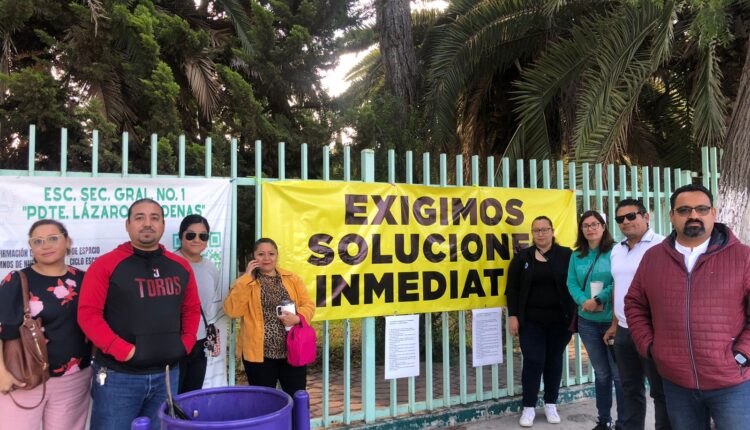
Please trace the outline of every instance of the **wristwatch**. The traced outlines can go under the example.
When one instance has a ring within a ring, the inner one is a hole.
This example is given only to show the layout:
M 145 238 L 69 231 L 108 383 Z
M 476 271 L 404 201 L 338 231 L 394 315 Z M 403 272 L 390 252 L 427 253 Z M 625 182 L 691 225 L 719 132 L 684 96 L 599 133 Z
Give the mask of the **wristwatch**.
M 739 365 L 744 367 L 748 365 L 748 361 L 747 356 L 746 358 L 744 354 L 735 351 L 735 353 L 734 357 L 736 361 Z
M 597 295 L 596 297 L 594 297 L 595 302 L 599 305 L 602 305 L 602 302 L 598 297 Z

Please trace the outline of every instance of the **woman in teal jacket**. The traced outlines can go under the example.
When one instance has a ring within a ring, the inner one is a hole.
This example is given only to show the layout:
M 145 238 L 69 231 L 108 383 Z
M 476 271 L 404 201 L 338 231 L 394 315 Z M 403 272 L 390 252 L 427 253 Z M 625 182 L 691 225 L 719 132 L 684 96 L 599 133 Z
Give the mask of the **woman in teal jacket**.
M 606 223 L 601 214 L 595 211 L 588 211 L 581 215 L 578 225 L 578 233 L 574 251 L 569 264 L 567 285 L 571 296 L 578 306 L 578 332 L 588 354 L 591 365 L 594 369 L 595 377 L 596 404 L 598 411 L 598 423 L 594 430 L 612 429 L 611 409 L 612 405 L 612 386 L 614 382 L 617 399 L 618 419 L 622 412 L 622 392 L 618 370 L 613 357 L 603 339 L 605 333 L 612 323 L 612 301 L 613 279 L 610 268 L 610 255 L 614 240 L 606 227 Z M 614 428 L 620 429 L 619 421 Z

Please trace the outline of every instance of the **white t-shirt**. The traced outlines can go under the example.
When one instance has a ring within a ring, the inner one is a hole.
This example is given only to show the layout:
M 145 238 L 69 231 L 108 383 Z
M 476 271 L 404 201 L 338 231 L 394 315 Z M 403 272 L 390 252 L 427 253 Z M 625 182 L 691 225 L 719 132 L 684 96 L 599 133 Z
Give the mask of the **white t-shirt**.
M 710 236 L 707 240 L 700 245 L 694 248 L 685 247 L 677 242 L 675 242 L 675 247 L 677 251 L 684 255 L 685 260 L 685 264 L 689 272 L 691 272 L 696 262 L 700 255 L 704 254 L 707 250 L 709 244 Z
M 616 244 L 614 246 L 610 256 L 611 264 L 611 271 L 614 281 L 614 311 L 620 326 L 624 328 L 628 327 L 624 310 L 624 299 L 630 287 L 637 269 L 646 251 L 664 241 L 664 236 L 660 235 L 649 229 L 643 236 L 639 242 L 630 250 L 626 240 Z

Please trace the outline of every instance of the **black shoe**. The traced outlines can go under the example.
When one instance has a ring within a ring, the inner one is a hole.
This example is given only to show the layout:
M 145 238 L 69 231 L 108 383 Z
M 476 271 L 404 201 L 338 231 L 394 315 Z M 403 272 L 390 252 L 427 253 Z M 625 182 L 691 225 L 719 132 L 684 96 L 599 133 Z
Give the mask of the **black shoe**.
M 601 422 L 601 421 L 591 430 L 609 430 L 613 428 L 612 423 L 610 422 Z

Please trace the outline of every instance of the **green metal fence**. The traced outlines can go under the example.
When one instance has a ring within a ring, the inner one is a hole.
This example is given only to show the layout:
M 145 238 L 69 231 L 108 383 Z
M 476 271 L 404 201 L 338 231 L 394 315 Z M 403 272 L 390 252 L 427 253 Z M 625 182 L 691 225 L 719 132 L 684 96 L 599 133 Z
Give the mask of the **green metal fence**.
M 402 381 L 377 378 L 376 349 L 384 347 L 377 342 L 375 318 L 324 322 L 320 323 L 319 341 L 322 345 L 321 371 L 308 377 L 319 384 L 319 391 L 311 400 L 314 413 L 312 427 L 325 427 L 335 424 L 375 423 L 386 418 L 401 418 L 420 412 L 496 399 L 506 399 L 521 393 L 516 382 L 518 353 L 505 327 L 505 364 L 469 369 L 470 352 L 467 347 L 467 312 L 459 311 L 423 315 L 425 338 L 424 370 L 419 377 Z M 467 164 L 461 155 L 451 159 L 444 153 L 435 158 L 427 152 L 416 159 L 412 151 L 404 154 L 404 171 L 396 172 L 396 154 L 391 149 L 385 156 L 387 177 L 379 179 L 392 183 L 419 183 L 438 187 L 471 186 L 572 189 L 576 191 L 579 212 L 597 208 L 613 220 L 616 202 L 623 197 L 641 198 L 652 214 L 652 228 L 664 235 L 671 230 L 668 217 L 670 193 L 676 188 L 699 179 L 716 194 L 718 186 L 718 154 L 716 149 L 702 148 L 702 173 L 670 168 L 581 164 L 544 160 L 517 160 L 513 166 L 510 159 L 472 156 Z M 180 137 L 177 146 L 177 175 L 160 175 L 157 168 L 157 135 L 151 135 L 150 172 L 136 174 L 128 171 L 129 142 L 127 133 L 123 133 L 121 145 L 122 169 L 121 173 L 100 173 L 98 168 L 99 144 L 98 132 L 94 131 L 90 140 L 92 168 L 90 172 L 75 172 L 67 170 L 68 148 L 67 130 L 62 129 L 60 144 L 60 166 L 58 171 L 40 171 L 35 168 L 36 136 L 33 124 L 28 135 L 28 166 L 26 170 L 0 170 L 0 176 L 136 177 L 143 178 L 185 177 L 185 136 Z M 255 233 L 258 238 L 262 230 L 260 183 L 286 179 L 285 143 L 277 145 L 277 178 L 261 177 L 264 164 L 261 141 L 255 141 L 254 176 L 238 177 L 238 142 L 232 138 L 229 159 L 232 184 L 232 217 L 230 273 L 237 274 L 237 196 L 239 187 L 252 187 L 255 191 Z M 323 146 L 321 178 L 309 178 L 308 145 L 300 146 L 299 179 L 320 179 L 328 181 L 376 181 L 376 152 L 364 149 L 359 156 L 359 169 L 353 169 L 354 158 L 349 147 L 343 147 L 342 166 L 335 166 L 341 177 L 332 178 L 331 147 Z M 572 387 L 592 382 L 592 369 L 584 364 L 580 339 L 576 335 L 572 344 L 574 354 L 565 354 L 563 386 Z M 205 177 L 212 177 L 212 141 L 205 139 Z M 359 334 L 361 357 L 357 370 L 351 357 Z M 334 351 L 332 338 L 334 331 L 342 336 L 342 351 Z M 229 359 L 230 380 L 235 381 L 235 360 Z M 233 329 L 230 333 L 230 358 L 236 348 Z M 331 358 L 333 353 L 342 357 L 341 369 Z M 608 227 L 617 238 L 621 235 L 611 221 Z M 439 339 L 441 351 L 435 351 L 435 339 Z M 360 178 L 352 178 L 352 172 L 358 170 Z M 433 361 L 434 351 L 441 358 Z

